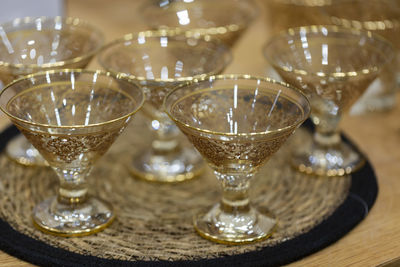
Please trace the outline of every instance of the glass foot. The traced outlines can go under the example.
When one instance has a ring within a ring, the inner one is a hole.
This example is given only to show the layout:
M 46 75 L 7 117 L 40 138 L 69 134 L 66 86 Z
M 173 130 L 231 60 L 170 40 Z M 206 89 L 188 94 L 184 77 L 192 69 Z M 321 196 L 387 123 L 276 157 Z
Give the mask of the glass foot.
M 212 241 L 225 244 L 244 244 L 262 240 L 270 237 L 275 229 L 277 223 L 276 219 L 266 214 L 261 213 L 252 207 L 248 212 L 242 212 L 234 214 L 224 212 L 220 207 L 220 204 L 216 204 L 212 209 L 205 213 L 201 213 L 194 217 L 194 227 L 199 234 L 201 236 Z
M 306 172 L 304 173 L 325 176 L 342 176 L 347 175 L 359 169 L 365 162 L 364 157 L 357 151 L 345 143 L 342 143 L 334 147 L 317 147 L 312 144 L 304 147 L 298 152 L 293 155 L 291 161 L 292 165 L 301 172 Z
M 19 135 L 13 139 L 7 144 L 6 151 L 7 156 L 18 163 L 27 166 L 48 166 L 48 164 L 44 158 L 40 154 L 29 142 L 23 135 Z
M 91 197 L 81 204 L 69 205 L 58 202 L 56 197 L 52 197 L 42 202 L 35 207 L 33 211 L 33 221 L 35 226 L 40 230 L 46 233 L 61 236 L 84 236 L 99 232 L 111 224 L 115 217 L 110 204 L 101 200 Z
M 184 147 L 176 152 L 161 154 L 155 154 L 151 151 L 145 151 L 133 158 L 133 162 L 130 166 L 130 170 L 133 175 L 148 181 L 170 183 L 179 182 L 191 179 L 199 175 L 204 170 L 205 164 L 198 152 L 191 147 Z

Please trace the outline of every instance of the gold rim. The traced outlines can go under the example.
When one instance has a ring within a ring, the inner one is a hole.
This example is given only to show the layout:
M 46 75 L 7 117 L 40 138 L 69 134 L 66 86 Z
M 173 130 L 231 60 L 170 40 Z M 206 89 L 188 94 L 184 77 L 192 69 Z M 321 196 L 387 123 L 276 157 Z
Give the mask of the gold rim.
M 359 76 L 363 74 L 375 73 L 380 71 L 380 67 L 377 67 L 362 69 L 358 71 L 344 72 L 335 72 L 328 75 L 324 73 L 320 72 L 314 73 L 308 73 L 304 70 L 298 69 L 289 70 L 283 66 L 277 65 L 273 59 L 269 57 L 269 53 L 266 52 L 269 48 L 277 39 L 289 36 L 294 36 L 300 32 L 304 31 L 306 33 L 321 33 L 322 29 L 326 29 L 330 32 L 341 33 L 349 33 L 355 35 L 361 36 L 365 36 L 371 40 L 376 40 L 380 42 L 389 47 L 392 52 L 387 60 L 383 65 L 392 60 L 394 56 L 394 50 L 393 45 L 384 38 L 379 35 L 374 33 L 370 31 L 357 29 L 353 28 L 346 28 L 334 25 L 312 25 L 310 26 L 306 26 L 291 28 L 281 32 L 271 38 L 271 40 L 263 47 L 264 55 L 267 60 L 273 67 L 277 69 L 281 69 L 287 72 L 295 73 L 301 75 L 307 75 L 321 77 L 330 77 L 339 78 L 352 77 Z
M 78 230 L 67 232 L 68 231 L 63 231 L 53 228 L 48 227 L 40 224 L 32 217 L 32 221 L 35 228 L 36 228 L 44 233 L 54 235 L 52 236 L 71 237 L 78 237 L 91 235 L 99 232 L 102 231 L 113 223 L 116 217 L 116 216 L 113 210 L 112 216 L 108 221 L 101 225 L 96 226 L 95 228 L 82 230 Z
M 353 19 L 341 17 L 340 15 L 334 14 L 328 14 L 332 23 L 335 25 L 346 28 L 362 29 L 374 32 L 378 32 L 388 30 L 394 30 L 400 28 L 400 22 L 399 18 L 400 14 L 400 8 L 394 5 L 391 5 L 392 1 L 368 0 L 370 1 L 359 0 L 352 2 L 344 0 L 339 1 L 335 1 L 329 0 L 333 3 L 330 4 L 331 8 L 336 8 L 341 9 L 350 8 L 354 9 L 355 8 L 354 4 L 359 4 L 365 7 L 366 5 L 368 9 L 375 10 L 371 12 L 377 12 L 369 17 L 361 19 L 359 18 Z M 390 11 L 391 15 L 387 17 L 386 16 L 380 17 L 387 12 L 385 11 Z M 377 18 L 374 18 L 376 14 L 379 14 Z M 314 0 L 319 1 L 321 0 Z
M 190 81 L 197 78 L 201 78 L 219 73 L 227 66 L 232 62 L 233 57 L 231 52 L 229 48 L 221 41 L 213 37 L 207 36 L 202 36 L 197 38 L 190 35 L 190 32 L 179 29 L 161 29 L 152 31 L 152 30 L 126 34 L 121 38 L 115 40 L 107 44 L 103 47 L 99 53 L 98 57 L 98 61 L 101 66 L 109 72 L 115 74 L 122 73 L 114 69 L 108 67 L 106 63 L 103 60 L 103 56 L 106 50 L 112 47 L 120 45 L 126 47 L 123 43 L 128 42 L 135 40 L 139 37 L 149 38 L 170 37 L 196 38 L 196 39 L 201 40 L 207 43 L 212 43 L 221 48 L 226 57 L 224 65 L 221 70 L 213 71 L 205 74 L 201 74 L 193 76 L 181 77 L 176 78 L 158 79 L 160 78 L 152 79 L 148 79 L 142 76 L 138 76 L 128 73 L 123 73 L 131 79 L 139 81 L 169 82 L 167 83 Z
M 63 66 L 68 65 L 74 64 L 85 60 L 94 56 L 98 52 L 104 44 L 105 39 L 103 33 L 95 27 L 87 22 L 81 19 L 72 17 L 64 17 L 60 16 L 50 17 L 43 16 L 41 17 L 31 17 L 17 18 L 12 21 L 1 24 L 0 27 L 13 27 L 14 21 L 22 21 L 22 24 L 32 24 L 35 20 L 40 19 L 45 22 L 49 21 L 53 21 L 55 22 L 59 21 L 63 24 L 87 28 L 94 32 L 99 39 L 99 45 L 93 50 L 82 55 L 71 59 L 59 61 L 52 63 L 46 63 L 41 65 L 33 64 L 26 64 L 18 63 L 16 64 L 3 61 L 0 60 L 0 67 L 8 67 L 17 69 L 26 68 L 37 69 L 54 68 L 58 68 Z
M 4 88 L 0 93 L 0 99 L 6 90 L 14 85 L 14 84 L 40 76 L 43 76 L 49 74 L 59 73 L 61 72 L 65 74 L 70 73 L 91 74 L 100 75 L 113 78 L 117 80 L 123 80 L 133 85 L 135 85 L 142 95 L 142 98 L 135 109 L 129 113 L 125 115 L 115 119 L 106 121 L 101 123 L 97 123 L 88 125 L 64 126 L 52 125 L 32 122 L 24 120 L 15 116 L 11 114 L 0 105 L 0 109 L 9 117 L 17 121 L 25 124 L 47 128 L 66 129 L 76 129 L 91 128 L 113 123 L 126 119 L 131 116 L 135 114 L 143 105 L 145 100 L 145 95 L 141 87 L 136 85 L 127 75 L 123 74 L 119 74 L 115 75 L 109 72 L 104 72 L 99 70 L 93 71 L 94 70 L 74 69 L 58 69 L 56 70 L 50 70 L 46 71 L 38 72 L 34 74 L 28 75 L 13 81 Z
M 265 77 L 261 77 L 243 74 L 222 74 L 224 75 L 209 76 L 199 79 L 195 79 L 194 82 L 200 82 L 210 80 L 231 80 L 236 79 L 261 81 L 265 82 L 280 85 L 296 92 L 300 94 L 308 105 L 308 110 L 304 110 L 302 107 L 304 117 L 296 123 L 276 130 L 266 132 L 246 133 L 226 133 L 211 131 L 206 129 L 202 129 L 189 125 L 178 120 L 167 110 L 166 105 L 167 98 L 175 92 L 183 88 L 192 84 L 192 82 L 188 82 L 184 84 L 180 85 L 176 87 L 165 96 L 163 103 L 164 110 L 171 119 L 176 123 L 190 129 L 200 132 L 208 134 L 223 136 L 227 136 L 244 137 L 253 136 L 272 135 L 277 133 L 295 128 L 303 123 L 307 119 L 309 115 L 311 110 L 309 101 L 306 95 L 300 90 L 286 83 L 277 81 L 270 78 Z
M 274 2 L 279 4 L 294 5 L 298 6 L 315 7 L 321 7 L 329 5 L 331 5 L 333 1 L 331 0 L 290 0 L 273 0 Z
M 191 37 L 196 36 L 197 33 L 201 35 L 219 35 L 224 34 L 228 32 L 233 32 L 241 30 L 246 28 L 253 21 L 259 16 L 259 12 L 257 4 L 252 0 L 244 0 L 246 1 L 239 0 L 235 1 L 245 4 L 247 9 L 251 10 L 251 14 L 250 14 L 244 19 L 238 23 L 232 23 L 227 25 L 223 25 L 215 27 L 205 28 L 194 28 L 186 30 L 186 31 Z M 143 16 L 144 12 L 149 5 L 148 3 L 144 3 L 139 9 L 140 10 L 139 14 L 143 21 L 149 25 L 147 21 L 146 17 Z M 167 25 L 166 29 L 175 30 L 182 30 L 178 27 L 168 27 Z M 234 4 L 232 0 L 225 1 L 231 5 Z M 216 5 L 214 1 L 210 1 L 212 5 Z M 223 0 L 218 0 L 219 3 Z M 190 6 L 187 7 L 190 9 Z M 150 2 L 152 1 L 147 1 Z

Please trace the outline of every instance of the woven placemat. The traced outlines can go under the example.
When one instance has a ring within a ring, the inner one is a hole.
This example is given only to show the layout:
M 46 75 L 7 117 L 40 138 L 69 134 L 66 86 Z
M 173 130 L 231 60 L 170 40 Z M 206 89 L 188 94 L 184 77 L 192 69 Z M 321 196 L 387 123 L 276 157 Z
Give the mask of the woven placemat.
M 147 182 L 132 178 L 125 167 L 129 163 L 132 154 L 141 147 L 149 145 L 150 137 L 142 120 L 136 119 L 108 152 L 95 167 L 89 180 L 92 193 L 113 203 L 117 216 L 116 221 L 108 228 L 101 232 L 91 236 L 75 238 L 65 238 L 46 235 L 34 228 L 30 216 L 33 206 L 56 192 L 57 180 L 53 171 L 48 168 L 26 168 L 12 162 L 2 153 L 0 157 L 0 249 L 24 260 L 43 266 L 61 265 L 66 266 L 123 266 L 140 265 L 159 266 L 180 265 L 200 266 L 204 265 L 229 266 L 271 266 L 285 264 L 301 258 L 323 248 L 342 237 L 364 218 L 373 204 L 377 193 L 376 178 L 369 163 L 351 177 L 331 178 L 314 177 L 295 172 L 287 165 L 286 160 L 291 147 L 298 145 L 311 137 L 307 130 L 298 130 L 285 146 L 271 159 L 254 180 L 252 187 L 252 203 L 262 209 L 267 209 L 275 214 L 279 219 L 278 228 L 271 238 L 261 242 L 242 246 L 230 246 L 213 243 L 198 236 L 192 227 L 192 216 L 199 210 L 215 203 L 219 200 L 220 194 L 218 185 L 210 170 L 194 180 L 178 184 L 168 185 Z M 18 132 L 12 126 L 0 135 L 0 150 Z

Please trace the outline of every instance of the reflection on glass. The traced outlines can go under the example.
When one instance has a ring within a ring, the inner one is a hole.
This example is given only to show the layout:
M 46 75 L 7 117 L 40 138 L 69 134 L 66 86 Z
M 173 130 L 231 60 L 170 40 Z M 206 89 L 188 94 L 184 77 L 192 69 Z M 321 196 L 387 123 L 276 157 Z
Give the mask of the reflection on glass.
M 151 129 L 156 135 L 151 147 L 137 154 L 134 158 L 130 169 L 134 175 L 151 181 L 166 182 L 177 182 L 193 178 L 203 170 L 203 163 L 201 158 L 191 145 L 183 142 L 178 130 L 162 109 L 162 102 L 165 96 L 170 90 L 183 82 L 191 80 L 195 77 L 207 74 L 220 74 L 231 61 L 231 54 L 228 48 L 220 42 L 207 38 L 198 39 L 181 35 L 171 31 L 149 31 L 129 35 L 108 45 L 99 56 L 99 62 L 107 70 L 114 73 L 124 73 L 130 76 L 140 84 L 147 94 L 147 100 L 143 110 L 149 119 Z
M 59 68 L 84 68 L 89 62 L 93 56 L 100 48 L 103 43 L 103 35 L 96 29 L 82 20 L 75 18 L 66 18 L 58 17 L 48 18 L 44 17 L 32 18 L 19 18 L 7 23 L 0 25 L 0 80 L 4 85 L 21 76 L 44 70 Z M 6 151 L 9 157 L 24 165 L 45 165 L 46 163 L 37 151 L 21 136 L 20 136 L 9 142 Z
M 290 87 L 286 84 L 280 83 L 267 79 L 251 77 L 247 75 L 222 75 L 207 77 L 182 86 L 167 94 L 164 104 L 167 113 L 201 154 L 213 170 L 222 188 L 222 201 L 206 211 L 195 216 L 194 221 L 194 227 L 201 236 L 216 242 L 232 244 L 239 244 L 257 241 L 269 237 L 276 226 L 276 219 L 267 214 L 261 212 L 250 204 L 249 191 L 251 179 L 262 165 L 276 152 L 291 134 L 309 115 L 310 107 L 306 97 L 299 91 Z
M 34 207 L 33 215 L 34 224 L 41 230 L 48 233 L 64 236 L 74 236 L 91 234 L 99 231 L 108 226 L 114 219 L 113 209 L 110 204 L 89 194 L 86 179 L 95 163 L 109 148 L 126 126 L 132 115 L 142 106 L 144 99 L 144 94 L 140 88 L 127 80 L 120 77 L 115 77 L 107 73 L 76 70 L 59 70 L 42 72 L 22 78 L 8 85 L 0 95 L 0 106 L 2 110 L 48 162 L 59 178 L 59 184 L 58 195 L 45 200 Z
M 312 26 L 291 29 L 276 36 L 265 46 L 264 52 L 267 59 L 284 80 L 303 90 L 309 95 L 312 108 L 311 117 L 316 129 L 314 137 L 314 143 L 309 147 L 300 148 L 292 159 L 292 163 L 301 171 L 332 176 L 348 174 L 360 167 L 364 160 L 358 152 L 341 141 L 339 130 L 339 124 L 342 113 L 347 111 L 375 79 L 383 67 L 392 59 L 394 54 L 392 46 L 382 38 L 371 33 L 352 29 L 346 29 L 333 26 Z

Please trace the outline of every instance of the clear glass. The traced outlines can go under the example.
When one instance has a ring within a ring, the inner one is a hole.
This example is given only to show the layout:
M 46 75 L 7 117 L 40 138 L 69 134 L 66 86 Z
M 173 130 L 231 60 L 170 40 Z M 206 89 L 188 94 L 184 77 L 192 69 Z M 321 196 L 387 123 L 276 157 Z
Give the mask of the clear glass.
M 126 126 L 132 116 L 142 105 L 144 101 L 144 94 L 140 88 L 123 77 L 118 77 L 107 73 L 69 69 L 42 72 L 24 77 L 8 85 L 2 92 L 0 96 L 0 107 L 15 125 L 43 156 L 59 178 L 59 186 L 57 196 L 47 199 L 35 206 L 32 217 L 35 225 L 44 232 L 62 236 L 75 236 L 92 234 L 105 228 L 112 222 L 115 216 L 111 205 L 105 201 L 90 195 L 88 189 L 87 178 L 94 164 L 109 148 Z
M 26 75 L 45 70 L 61 68 L 84 68 L 104 43 L 104 39 L 102 33 L 94 27 L 79 19 L 75 18 L 49 17 L 28 17 L 17 19 L 0 25 L 0 34 L 2 37 L 0 40 L 0 79 L 3 85 L 5 85 L 17 78 Z M 18 137 L 9 142 L 6 151 L 7 155 L 12 159 L 23 165 L 36 166 L 48 165 L 45 161 L 31 144 L 20 134 Z
M 397 80 L 400 76 L 399 61 L 400 63 L 400 3 L 392 0 L 371 0 L 367 1 L 359 0 L 338 0 L 332 2 L 332 5 L 324 7 L 323 10 L 329 19 L 329 23 L 344 27 L 368 30 L 379 34 L 392 43 L 396 51 L 396 56 L 390 64 L 387 64 L 378 78 L 368 89 L 365 94 L 360 99 L 351 110 L 352 113 L 364 113 L 370 111 L 383 111 L 388 110 L 394 107 L 396 103 L 396 94 L 398 90 L 398 85 Z
M 250 204 L 249 191 L 251 180 L 260 167 L 276 152 L 291 134 L 309 115 L 310 107 L 307 98 L 299 91 L 286 84 L 263 78 L 258 78 L 245 75 L 220 75 L 198 80 L 175 89 L 166 96 L 164 104 L 167 113 L 201 154 L 213 170 L 222 188 L 222 199 L 218 204 L 194 217 L 194 227 L 201 236 L 216 242 L 231 244 L 239 244 L 252 242 L 264 239 L 270 236 L 276 226 L 276 218 L 268 214 L 261 212 Z
M 315 126 L 315 132 L 313 142 L 309 147 L 298 148 L 291 160 L 293 165 L 301 171 L 320 175 L 337 176 L 348 174 L 362 166 L 364 159 L 359 152 L 341 141 L 339 126 L 342 113 L 347 111 L 377 77 L 380 71 L 394 57 L 394 51 L 391 45 L 384 39 L 370 32 L 353 29 L 347 29 L 334 26 L 311 26 L 290 29 L 274 37 L 264 48 L 264 53 L 268 61 L 285 81 L 303 90 L 308 94 L 312 108 L 311 118 Z
M 165 182 L 178 182 L 190 179 L 196 176 L 203 170 L 204 164 L 201 157 L 190 144 L 186 144 L 179 131 L 162 109 L 162 100 L 171 89 L 184 82 L 205 74 L 220 74 L 230 62 L 232 57 L 228 48 L 220 42 L 207 38 L 198 39 L 177 34 L 172 31 L 148 31 L 129 35 L 106 46 L 99 55 L 99 64 L 108 71 L 115 73 L 125 73 L 141 85 L 147 95 L 147 100 L 143 110 L 149 120 L 149 127 L 155 136 L 150 149 L 146 147 L 145 151 L 139 151 L 133 159 L 130 169 L 133 175 L 150 181 Z
M 144 23 L 153 29 L 164 29 L 188 31 L 187 34 L 196 37 L 207 35 L 217 37 L 229 46 L 233 45 L 258 15 L 258 8 L 253 0 L 195 0 L 191 1 L 177 0 L 169 0 L 163 1 L 159 0 L 146 1 L 138 11 L 138 15 L 143 19 Z

